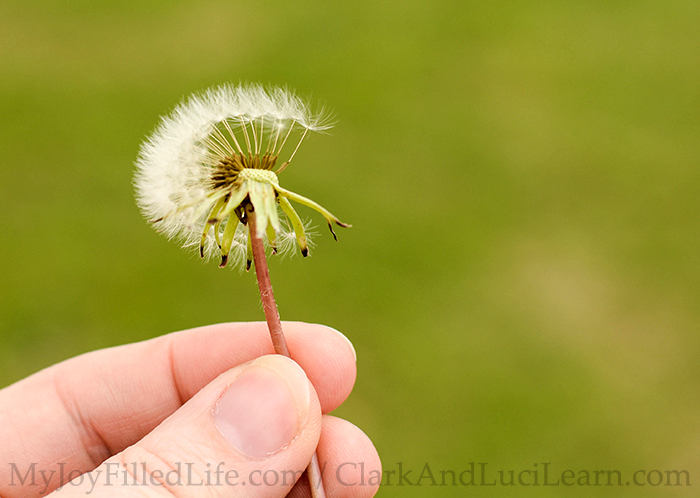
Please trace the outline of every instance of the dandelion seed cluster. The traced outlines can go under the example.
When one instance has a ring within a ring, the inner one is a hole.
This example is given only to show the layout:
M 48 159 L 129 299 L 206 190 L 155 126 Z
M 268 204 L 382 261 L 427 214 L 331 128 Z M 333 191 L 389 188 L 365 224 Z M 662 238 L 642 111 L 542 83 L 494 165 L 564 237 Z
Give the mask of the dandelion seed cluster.
M 264 239 L 268 248 L 274 253 L 290 251 L 297 245 L 304 256 L 308 255 L 308 230 L 291 204 L 290 200 L 310 207 L 323 215 L 335 237 L 331 224 L 349 227 L 320 205 L 305 197 L 280 187 L 278 176 L 293 159 L 308 132 L 319 132 L 331 128 L 325 113 L 312 113 L 304 102 L 289 91 L 280 88 L 266 89 L 259 85 L 225 85 L 191 97 L 175 108 L 171 114 L 163 118 L 156 130 L 142 145 L 136 164 L 135 184 L 138 204 L 145 216 L 166 236 L 180 240 L 184 247 L 198 247 L 201 257 L 220 256 L 222 268 L 230 261 L 250 267 L 252 259 L 246 208 L 255 210 L 257 237 Z M 287 158 L 280 164 L 280 156 L 283 152 Z

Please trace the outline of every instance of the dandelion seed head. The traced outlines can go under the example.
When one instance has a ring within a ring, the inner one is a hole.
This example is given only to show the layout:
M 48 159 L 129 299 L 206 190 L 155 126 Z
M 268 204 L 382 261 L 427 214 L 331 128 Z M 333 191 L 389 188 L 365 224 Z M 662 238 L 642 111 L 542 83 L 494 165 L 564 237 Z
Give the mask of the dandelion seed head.
M 280 187 L 277 175 L 283 171 L 292 160 L 309 132 L 321 132 L 332 127 L 327 112 L 311 112 L 308 104 L 286 89 L 280 88 L 267 89 L 260 85 L 224 85 L 186 99 L 161 120 L 155 131 L 142 145 L 136 163 L 135 183 L 137 202 L 145 216 L 167 237 L 177 239 L 186 247 L 198 248 L 202 257 L 221 256 L 223 266 L 228 262 L 241 263 L 249 259 L 248 228 L 244 206 L 249 206 L 255 211 L 257 232 L 254 236 L 265 239 L 272 253 L 281 253 L 299 247 L 305 256 L 308 252 L 308 233 L 288 200 L 296 201 L 320 212 L 329 223 L 347 226 L 315 202 Z

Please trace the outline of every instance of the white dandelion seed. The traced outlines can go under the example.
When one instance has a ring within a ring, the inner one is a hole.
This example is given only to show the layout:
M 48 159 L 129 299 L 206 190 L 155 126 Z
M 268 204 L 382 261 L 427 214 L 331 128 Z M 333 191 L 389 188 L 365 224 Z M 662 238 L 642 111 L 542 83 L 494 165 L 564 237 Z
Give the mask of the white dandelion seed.
M 256 214 L 256 236 L 264 239 L 273 253 L 289 250 L 297 244 L 304 256 L 308 256 L 307 228 L 303 223 L 289 201 L 295 201 L 322 213 L 332 231 L 332 223 L 345 227 L 349 226 L 312 200 L 280 187 L 277 175 L 282 172 L 293 159 L 309 131 L 319 132 L 332 127 L 324 113 L 312 113 L 307 104 L 290 92 L 280 88 L 266 89 L 259 85 L 225 85 L 206 91 L 202 96 L 193 96 L 176 107 L 170 115 L 164 117 L 156 130 L 142 146 L 136 164 L 135 184 L 138 204 L 145 216 L 167 237 L 179 239 L 184 247 L 198 247 L 201 257 L 220 255 L 222 268 L 230 260 L 237 264 L 246 261 L 249 269 L 252 258 L 245 207 L 251 205 Z M 288 158 L 279 165 L 280 153 Z

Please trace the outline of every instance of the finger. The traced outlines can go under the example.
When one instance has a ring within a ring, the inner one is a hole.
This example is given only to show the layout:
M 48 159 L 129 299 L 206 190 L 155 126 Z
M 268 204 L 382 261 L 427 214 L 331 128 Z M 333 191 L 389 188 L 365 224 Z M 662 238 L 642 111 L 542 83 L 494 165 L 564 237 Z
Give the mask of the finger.
M 141 343 L 93 352 L 54 366 L 0 391 L 0 461 L 13 462 L 18 470 L 6 466 L 0 467 L 0 497 L 32 497 L 40 494 L 35 488 L 13 487 L 9 484 L 13 475 L 35 463 L 37 470 L 53 471 L 90 470 L 109 457 L 140 440 L 214 378 L 231 368 L 264 354 L 273 353 L 265 323 L 221 324 L 172 334 Z M 354 353 L 346 338 L 332 329 L 319 325 L 285 322 L 283 326 L 293 355 L 315 385 L 324 411 L 332 410 L 345 399 L 351 390 L 355 379 Z
M 173 356 L 180 359 L 174 363 L 179 389 L 186 400 L 220 373 L 233 366 L 248 361 L 264 354 L 274 354 L 266 322 L 247 323 L 223 324 L 186 331 L 178 334 L 186 335 L 189 340 L 179 340 L 173 344 Z M 323 325 L 294 322 L 283 322 L 283 328 L 292 358 L 304 369 L 317 391 L 323 412 L 328 413 L 344 402 L 354 386 L 356 371 L 354 350 L 349 340 L 339 332 Z M 226 341 L 221 342 L 224 330 L 227 336 Z
M 284 356 L 269 355 L 235 368 L 216 379 L 142 440 L 106 461 L 96 469 L 69 482 L 59 491 L 64 498 L 91 496 L 116 498 L 131 496 L 136 492 L 144 498 L 169 496 L 182 497 L 196 496 L 221 497 L 239 496 L 272 498 L 286 496 L 306 467 L 316 448 L 321 430 L 322 415 L 314 389 L 299 365 Z
M 382 473 L 381 462 L 372 442 L 359 428 L 349 422 L 326 414 L 323 418 L 322 432 L 317 451 L 322 473 L 324 488 L 327 495 L 336 498 L 368 498 L 374 496 L 377 492 L 382 479 Z M 310 498 L 311 494 L 307 477 L 305 474 L 294 487 L 287 498 Z

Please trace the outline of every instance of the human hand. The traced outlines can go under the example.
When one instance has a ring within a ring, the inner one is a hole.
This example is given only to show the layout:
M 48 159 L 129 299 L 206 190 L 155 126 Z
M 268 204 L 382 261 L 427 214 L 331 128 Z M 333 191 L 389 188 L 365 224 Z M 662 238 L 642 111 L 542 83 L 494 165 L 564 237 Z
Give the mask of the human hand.
M 0 496 L 4 498 L 35 498 L 60 488 L 60 496 L 126 496 L 136 493 L 145 498 L 160 496 L 239 496 L 254 497 L 311 496 L 305 476 L 295 484 L 317 448 L 326 492 L 329 497 L 370 497 L 376 493 L 381 477 L 381 464 L 371 441 L 354 425 L 326 414 L 344 402 L 353 387 L 356 373 L 354 351 L 346 338 L 332 329 L 319 325 L 285 322 L 285 334 L 295 362 L 273 353 L 265 323 L 236 323 L 215 325 L 166 335 L 152 340 L 93 352 L 54 365 L 0 391 Z

